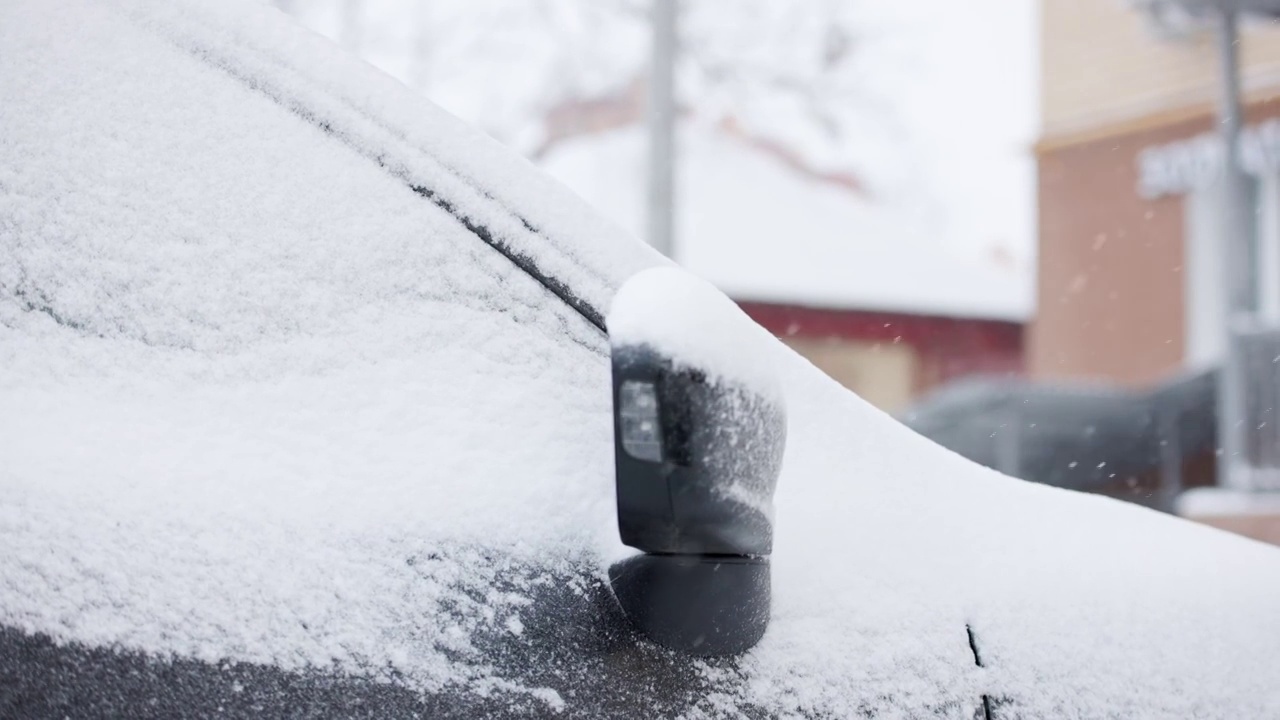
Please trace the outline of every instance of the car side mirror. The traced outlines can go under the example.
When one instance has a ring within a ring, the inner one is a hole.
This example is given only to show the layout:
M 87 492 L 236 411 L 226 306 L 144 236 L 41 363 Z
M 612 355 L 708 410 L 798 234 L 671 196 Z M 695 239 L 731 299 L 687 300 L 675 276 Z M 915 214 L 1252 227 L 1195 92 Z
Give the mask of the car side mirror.
M 781 394 L 764 360 L 739 357 L 753 343 L 734 344 L 734 323 L 746 334 L 758 330 L 731 301 L 702 281 L 672 267 L 641 272 L 620 290 L 609 315 L 618 524 L 623 543 L 644 552 L 611 566 L 608 576 L 626 616 L 648 637 L 666 647 L 701 656 L 732 654 L 750 649 L 764 634 L 770 614 L 770 557 L 773 538 L 773 497 L 785 448 L 786 420 Z M 703 346 L 720 341 L 735 347 Z

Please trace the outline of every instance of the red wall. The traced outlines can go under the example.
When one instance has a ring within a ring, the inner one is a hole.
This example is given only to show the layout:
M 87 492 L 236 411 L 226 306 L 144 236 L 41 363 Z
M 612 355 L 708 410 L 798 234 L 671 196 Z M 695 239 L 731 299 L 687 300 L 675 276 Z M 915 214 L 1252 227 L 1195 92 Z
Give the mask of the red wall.
M 971 374 L 1022 374 L 1024 370 L 1024 329 L 1021 323 L 1003 321 L 915 315 L 886 312 L 823 309 L 753 302 L 738 302 L 745 313 L 776 336 L 815 339 L 831 338 L 876 343 L 905 343 L 914 349 L 920 362 L 915 389 L 921 392 L 939 384 Z

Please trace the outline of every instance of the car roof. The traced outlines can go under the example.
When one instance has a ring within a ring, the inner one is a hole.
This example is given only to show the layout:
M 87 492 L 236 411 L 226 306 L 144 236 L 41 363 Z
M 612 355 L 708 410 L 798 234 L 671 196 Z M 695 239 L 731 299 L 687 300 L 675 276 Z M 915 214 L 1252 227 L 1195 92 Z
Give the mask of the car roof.
M 633 272 L 665 262 L 520 159 L 263 4 L 144 0 L 13 0 L 0 14 L 0 453 L 0 657 L 13 707 L 109 709 L 151 700 L 174 707 L 285 707 L 298 698 L 365 697 L 374 714 L 473 712 L 666 715 L 960 716 L 1014 714 L 1266 716 L 1280 708 L 1267 666 L 1280 650 L 1280 552 L 1114 501 L 1023 484 L 967 462 L 902 428 L 761 332 L 739 349 L 775 364 L 788 398 L 789 440 L 777 500 L 773 619 L 763 642 L 742 658 L 699 662 L 654 648 L 629 633 L 603 581 L 605 566 L 624 553 L 614 527 L 606 317 L 611 296 Z M 346 713 L 318 698 L 315 714 Z

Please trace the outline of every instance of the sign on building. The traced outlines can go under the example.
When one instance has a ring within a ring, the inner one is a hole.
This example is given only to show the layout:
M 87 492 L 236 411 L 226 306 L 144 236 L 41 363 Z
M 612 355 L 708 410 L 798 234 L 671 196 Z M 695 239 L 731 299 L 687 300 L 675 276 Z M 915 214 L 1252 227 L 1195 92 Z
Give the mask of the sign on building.
M 1216 182 L 1222 171 L 1222 142 L 1220 136 L 1213 133 L 1205 133 L 1191 138 L 1145 148 L 1138 153 L 1138 192 L 1143 198 L 1152 199 L 1168 195 L 1183 194 L 1210 186 Z M 1257 177 L 1280 172 L 1280 119 L 1272 119 L 1246 128 L 1241 132 L 1239 149 L 1241 164 L 1245 172 Z

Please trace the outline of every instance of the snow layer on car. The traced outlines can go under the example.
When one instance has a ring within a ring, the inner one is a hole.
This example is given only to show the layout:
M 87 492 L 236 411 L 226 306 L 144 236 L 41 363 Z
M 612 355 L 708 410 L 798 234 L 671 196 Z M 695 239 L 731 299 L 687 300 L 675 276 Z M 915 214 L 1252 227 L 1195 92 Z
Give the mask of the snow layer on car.
M 612 345 L 648 345 L 686 366 L 714 373 L 727 380 L 748 384 L 756 391 L 783 402 L 772 356 L 740 352 L 769 335 L 762 328 L 749 320 L 733 301 L 707 282 L 675 267 L 656 267 L 637 273 L 621 287 L 613 299 L 607 319 L 607 328 Z
M 216 658 L 228 656 L 291 667 L 396 668 L 422 688 L 472 680 L 483 691 L 492 677 L 468 644 L 471 628 L 519 619 L 520 600 L 474 603 L 443 576 L 491 572 L 459 558 L 425 582 L 404 559 L 427 548 L 482 543 L 543 564 L 572 563 L 610 523 L 610 435 L 606 397 L 592 390 L 608 382 L 600 332 L 430 201 L 333 133 L 376 132 L 352 110 L 334 109 L 330 132 L 262 90 L 274 77 L 238 78 L 199 47 L 232 51 L 231 29 L 201 16 L 222 10 L 201 6 L 191 21 L 169 7 L 30 2 L 0 7 L 0 158 L 0 544 L 0 620 L 65 639 Z M 452 191 L 456 209 L 487 200 L 419 153 L 399 152 L 421 164 L 422 181 Z M 446 117 L 433 142 L 485 146 Z M 530 234 L 506 212 L 484 215 L 494 233 Z M 246 20 L 291 29 L 274 11 L 249 5 Z
M 522 693 L 549 710 L 574 708 L 560 688 L 524 686 L 493 666 L 472 641 L 481 630 L 521 628 L 530 593 L 494 589 L 500 566 L 470 546 L 500 547 L 507 556 L 571 573 L 616 554 L 606 351 L 601 333 L 460 223 L 481 224 L 601 311 L 628 274 L 661 261 L 514 157 L 262 5 L 15 0 L 0 10 L 0 457 L 0 623 L 94 645 L 363 673 L 429 691 L 458 683 L 477 693 Z M 1113 501 L 1019 483 L 973 465 L 900 427 L 753 327 L 734 334 L 735 351 L 777 369 L 788 402 L 788 447 L 777 499 L 773 622 L 763 642 L 733 667 L 700 667 L 725 688 L 701 698 L 700 712 L 731 715 L 745 705 L 778 714 L 972 717 L 982 695 L 1027 717 L 1270 717 L 1280 712 L 1272 671 L 1280 644 L 1280 552 Z M 645 682 L 645 665 L 614 666 L 600 682 Z M 443 566 L 427 577 L 404 559 L 436 553 Z

